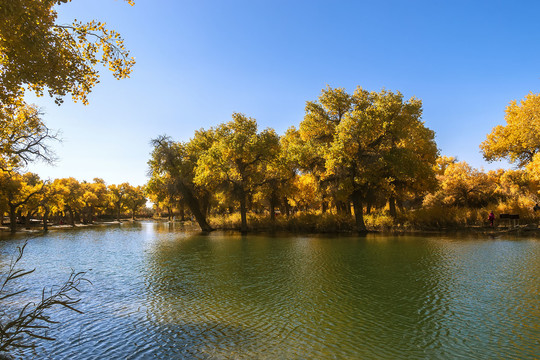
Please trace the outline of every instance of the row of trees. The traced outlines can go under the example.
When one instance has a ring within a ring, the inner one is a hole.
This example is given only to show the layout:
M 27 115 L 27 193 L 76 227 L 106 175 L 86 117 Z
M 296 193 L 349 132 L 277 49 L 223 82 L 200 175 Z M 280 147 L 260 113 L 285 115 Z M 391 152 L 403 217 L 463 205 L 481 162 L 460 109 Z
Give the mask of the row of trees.
M 484 173 L 452 158 L 439 157 L 433 134 L 421 121 L 421 102 L 414 98 L 404 102 L 401 94 L 387 91 L 369 92 L 359 88 L 351 95 L 341 89 L 326 88 L 317 101 L 307 102 L 305 116 L 298 129 L 292 127 L 281 137 L 270 128 L 258 133 L 256 121 L 242 114 L 233 114 L 232 121 L 207 130 L 200 129 L 189 142 L 176 142 L 165 136 L 153 140 L 154 148 L 150 162 L 151 178 L 146 187 L 146 193 L 159 208 L 177 209 L 183 218 L 186 206 L 205 231 L 211 230 L 207 214 L 240 211 L 242 230 L 247 230 L 247 210 L 258 212 L 268 209 L 273 218 L 278 207 L 281 213 L 288 214 L 292 211 L 329 211 L 351 215 L 352 203 L 358 231 L 366 230 L 362 215 L 373 207 L 388 206 L 391 215 L 396 216 L 396 207 L 409 208 L 419 205 L 481 207 L 508 200 L 526 207 L 537 200 L 537 184 L 540 179 L 538 126 L 540 109 L 539 95 L 530 94 L 520 103 L 512 102 L 507 109 L 506 126 L 497 126 L 480 146 L 487 160 L 507 159 L 517 165 L 517 169 Z M 42 181 L 34 174 L 20 172 L 24 167 L 35 160 L 54 161 L 54 155 L 49 151 L 48 142 L 57 140 L 57 134 L 46 127 L 37 107 L 20 103 L 20 107 L 0 107 L 1 117 L 10 121 L 0 121 L 0 209 L 10 214 L 12 230 L 17 222 L 12 220 L 18 215 L 47 217 L 52 214 L 64 214 L 72 224 L 79 217 L 86 223 L 96 214 L 113 213 L 118 217 L 127 204 L 112 205 L 115 186 L 108 187 L 100 180 L 80 184 L 75 179 L 59 179 L 51 183 Z M 134 194 L 132 202 L 145 202 L 142 188 L 129 190 L 129 184 L 122 184 L 119 191 Z M 76 200 L 60 200 L 63 186 Z M 87 188 L 104 188 L 111 193 L 104 198 L 101 193 Z M 82 190 L 76 190 L 73 184 L 79 184 Z
M 421 121 L 422 105 L 419 99 L 404 100 L 401 93 L 389 91 L 369 92 L 359 87 L 351 95 L 341 88 L 326 87 L 316 101 L 307 101 L 304 119 L 298 128 L 292 127 L 281 137 L 272 128 L 258 132 L 256 120 L 235 112 L 231 121 L 206 130 L 196 131 L 192 139 L 186 142 L 177 142 L 164 135 L 152 141 L 154 147 L 149 164 L 151 177 L 147 187 L 148 194 L 158 208 L 179 209 L 182 217 L 187 206 L 203 230 L 212 230 L 206 217 L 211 213 L 222 214 L 240 211 L 242 232 L 247 230 L 247 213 L 268 211 L 273 221 L 276 212 L 288 215 L 293 211 L 329 212 L 354 215 L 357 231 L 367 231 L 363 215 L 375 208 L 387 208 L 390 215 L 396 219 L 397 210 L 440 207 L 482 208 L 490 205 L 515 210 L 521 208 L 531 209 L 538 200 L 540 170 L 540 95 L 529 94 L 521 103 L 511 102 L 506 111 L 507 126 L 496 126 L 480 146 L 487 161 L 505 159 L 517 165 L 516 169 L 484 172 L 452 157 L 440 156 L 434 140 L 434 133 Z
M 353 205 L 357 229 L 365 232 L 364 211 L 384 199 L 389 202 L 391 212 L 395 214 L 395 205 L 421 198 L 436 186 L 434 166 L 438 156 L 433 131 L 427 128 L 421 120 L 422 106 L 420 99 L 404 100 L 402 93 L 389 91 L 370 92 L 359 87 L 351 95 L 343 89 L 326 87 L 316 101 L 307 102 L 305 116 L 298 129 L 292 127 L 281 137 L 274 130 L 268 129 L 258 132 L 256 120 L 239 113 L 233 114 L 232 121 L 207 130 L 200 129 L 189 142 L 176 142 L 165 135 L 153 140 L 154 149 L 149 163 L 151 176 L 147 190 L 156 204 L 175 203 L 189 208 L 204 231 L 212 230 L 206 218 L 212 209 L 219 213 L 239 209 L 241 216 L 241 230 L 247 231 L 247 207 L 256 210 L 266 207 L 274 217 L 276 206 L 284 213 L 318 204 L 323 213 L 332 208 L 339 212 L 350 213 Z M 304 198 L 297 195 L 311 194 Z
M 506 205 L 515 211 L 521 207 L 531 209 L 538 201 L 538 195 L 539 185 L 538 180 L 528 169 L 510 169 L 506 170 L 500 169 L 486 172 L 472 167 L 467 163 L 454 158 L 444 156 L 438 159 L 436 169 L 438 185 L 435 191 L 429 193 L 424 197 L 423 206 L 428 207 L 440 206 L 468 208 L 484 208 L 488 206 Z
M 41 180 L 38 175 L 30 172 L 22 174 L 16 171 L 8 171 L 0 170 L 0 210 L 2 214 L 9 213 L 10 229 L 14 233 L 17 229 L 17 223 L 24 219 L 25 226 L 29 226 L 31 219 L 36 218 L 42 219 L 44 231 L 48 229 L 48 220 L 53 219 L 55 223 L 65 223 L 74 226 L 76 222 L 91 223 L 99 216 L 107 215 L 116 218 L 119 222 L 121 214 L 130 213 L 133 219 L 138 211 L 146 205 L 146 198 L 142 186 L 132 186 L 128 183 L 107 185 L 102 179 L 96 178 L 93 182 L 79 181 L 71 177 L 46 181 Z

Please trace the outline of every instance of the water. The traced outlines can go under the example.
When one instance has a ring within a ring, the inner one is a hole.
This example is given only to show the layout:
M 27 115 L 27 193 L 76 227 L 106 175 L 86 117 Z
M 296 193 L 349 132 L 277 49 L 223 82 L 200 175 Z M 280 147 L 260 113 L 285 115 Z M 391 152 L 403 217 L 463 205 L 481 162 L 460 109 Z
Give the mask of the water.
M 34 273 L 21 279 L 18 285 L 34 289 L 19 301 L 30 301 L 43 287 L 61 283 L 74 270 L 86 272 L 93 285 L 84 285 L 79 306 L 83 315 L 59 308 L 51 312 L 52 318 L 62 321 L 47 333 L 57 341 L 38 343 L 38 348 L 17 355 L 26 358 L 51 359 L 451 359 L 532 359 L 540 357 L 540 240 L 500 238 L 494 239 L 371 235 L 365 238 L 352 237 L 241 235 L 217 233 L 205 236 L 172 228 L 167 224 L 144 222 L 138 224 L 55 232 L 29 240 L 22 266 L 37 269 Z M 24 242 L 25 236 L 0 240 L 0 264 L 7 265 L 17 246 Z

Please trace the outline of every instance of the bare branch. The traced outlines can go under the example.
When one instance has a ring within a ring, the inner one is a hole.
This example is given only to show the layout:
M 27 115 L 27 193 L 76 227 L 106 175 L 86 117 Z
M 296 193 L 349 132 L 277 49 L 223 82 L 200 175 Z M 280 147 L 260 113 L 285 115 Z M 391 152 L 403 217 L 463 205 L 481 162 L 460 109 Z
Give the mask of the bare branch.
M 80 287 L 82 282 L 92 283 L 83 276 L 87 273 L 72 271 L 67 280 L 60 287 L 47 290 L 44 288 L 41 295 L 41 299 L 38 303 L 30 302 L 24 305 L 13 318 L 9 318 L 5 312 L 0 313 L 0 352 L 6 351 L 15 348 L 25 348 L 34 347 L 34 344 L 26 340 L 27 337 L 43 340 L 56 340 L 52 337 L 44 335 L 37 331 L 49 329 L 49 324 L 59 323 L 53 319 L 46 313 L 49 309 L 58 305 L 79 313 L 83 312 L 75 307 L 81 300 L 71 296 L 71 292 L 80 292 Z M 26 291 L 27 289 L 11 292 L 7 291 L 6 287 L 11 281 L 34 272 L 34 270 L 29 271 L 21 269 L 16 269 L 17 265 L 22 258 L 27 242 L 22 247 L 18 247 L 18 254 L 11 263 L 8 269 L 7 275 L 0 288 L 0 301 L 12 297 L 16 296 Z

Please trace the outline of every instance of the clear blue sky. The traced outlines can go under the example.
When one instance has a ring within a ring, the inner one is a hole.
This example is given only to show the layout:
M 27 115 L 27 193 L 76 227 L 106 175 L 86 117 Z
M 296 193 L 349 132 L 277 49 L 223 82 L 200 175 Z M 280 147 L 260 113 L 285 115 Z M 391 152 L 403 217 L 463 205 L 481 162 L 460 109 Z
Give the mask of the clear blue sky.
M 282 135 L 289 126 L 298 126 L 303 117 L 305 102 L 316 99 L 325 86 L 343 87 L 352 92 L 359 85 L 368 90 L 399 90 L 408 98 L 414 96 L 423 100 L 425 124 L 436 132 L 436 140 L 442 155 L 455 156 L 478 168 L 508 167 L 506 163 L 489 164 L 483 161 L 478 146 L 495 125 L 504 123 L 504 110 L 510 100 L 523 98 L 528 92 L 540 92 L 540 29 L 538 25 L 539 1 L 314 1 L 137 0 L 134 8 L 119 0 L 74 0 L 58 7 L 61 21 L 100 19 L 122 34 L 137 63 L 130 79 L 117 81 L 103 68 L 101 81 L 90 96 L 90 105 L 75 104 L 69 98 L 58 108 L 50 98 L 27 98 L 43 107 L 47 124 L 62 131 L 64 142 L 54 146 L 60 159 L 55 167 L 36 164 L 28 168 L 45 178 L 74 177 L 82 181 L 100 177 L 109 184 L 127 181 L 135 185 L 145 184 L 151 139 L 161 134 L 167 134 L 178 140 L 188 140 L 196 129 L 211 127 L 230 120 L 232 112 L 241 112 L 257 119 L 260 129 L 271 127 Z

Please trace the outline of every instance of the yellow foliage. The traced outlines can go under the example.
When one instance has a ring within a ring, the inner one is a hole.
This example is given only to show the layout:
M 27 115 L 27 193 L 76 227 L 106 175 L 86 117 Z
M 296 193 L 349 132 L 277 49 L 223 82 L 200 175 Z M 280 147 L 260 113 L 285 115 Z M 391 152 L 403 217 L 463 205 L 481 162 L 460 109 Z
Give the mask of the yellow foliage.
M 68 25 L 57 24 L 57 12 L 54 6 L 69 2 L 71 0 L 2 0 L 0 4 L 0 86 L 0 104 L 11 104 L 22 96 L 25 86 L 40 96 L 47 90 L 50 96 L 55 97 L 55 101 L 60 105 L 63 96 L 70 93 L 75 101 L 80 100 L 85 104 L 88 102 L 87 95 L 98 81 L 99 75 L 94 65 L 100 63 L 112 71 L 114 76 L 119 79 L 128 77 L 135 62 L 124 45 L 124 41 L 116 31 L 107 28 L 104 23 L 95 20 L 85 23 L 76 20 Z M 129 4 L 133 5 L 133 0 L 126 0 Z
M 297 208 L 301 209 L 305 209 L 309 208 L 313 209 L 317 209 L 320 207 L 322 199 L 320 190 L 316 178 L 311 174 L 304 174 L 295 178 L 293 182 L 293 190 L 288 200 L 290 205 Z
M 491 133 L 487 135 L 487 139 L 480 146 L 486 160 L 491 161 L 504 158 L 520 166 L 524 166 L 533 160 L 533 155 L 540 150 L 540 94 L 535 94 L 531 93 L 518 103 L 515 99 L 507 106 L 505 120 L 507 121 L 505 126 L 499 125 L 492 129 Z

